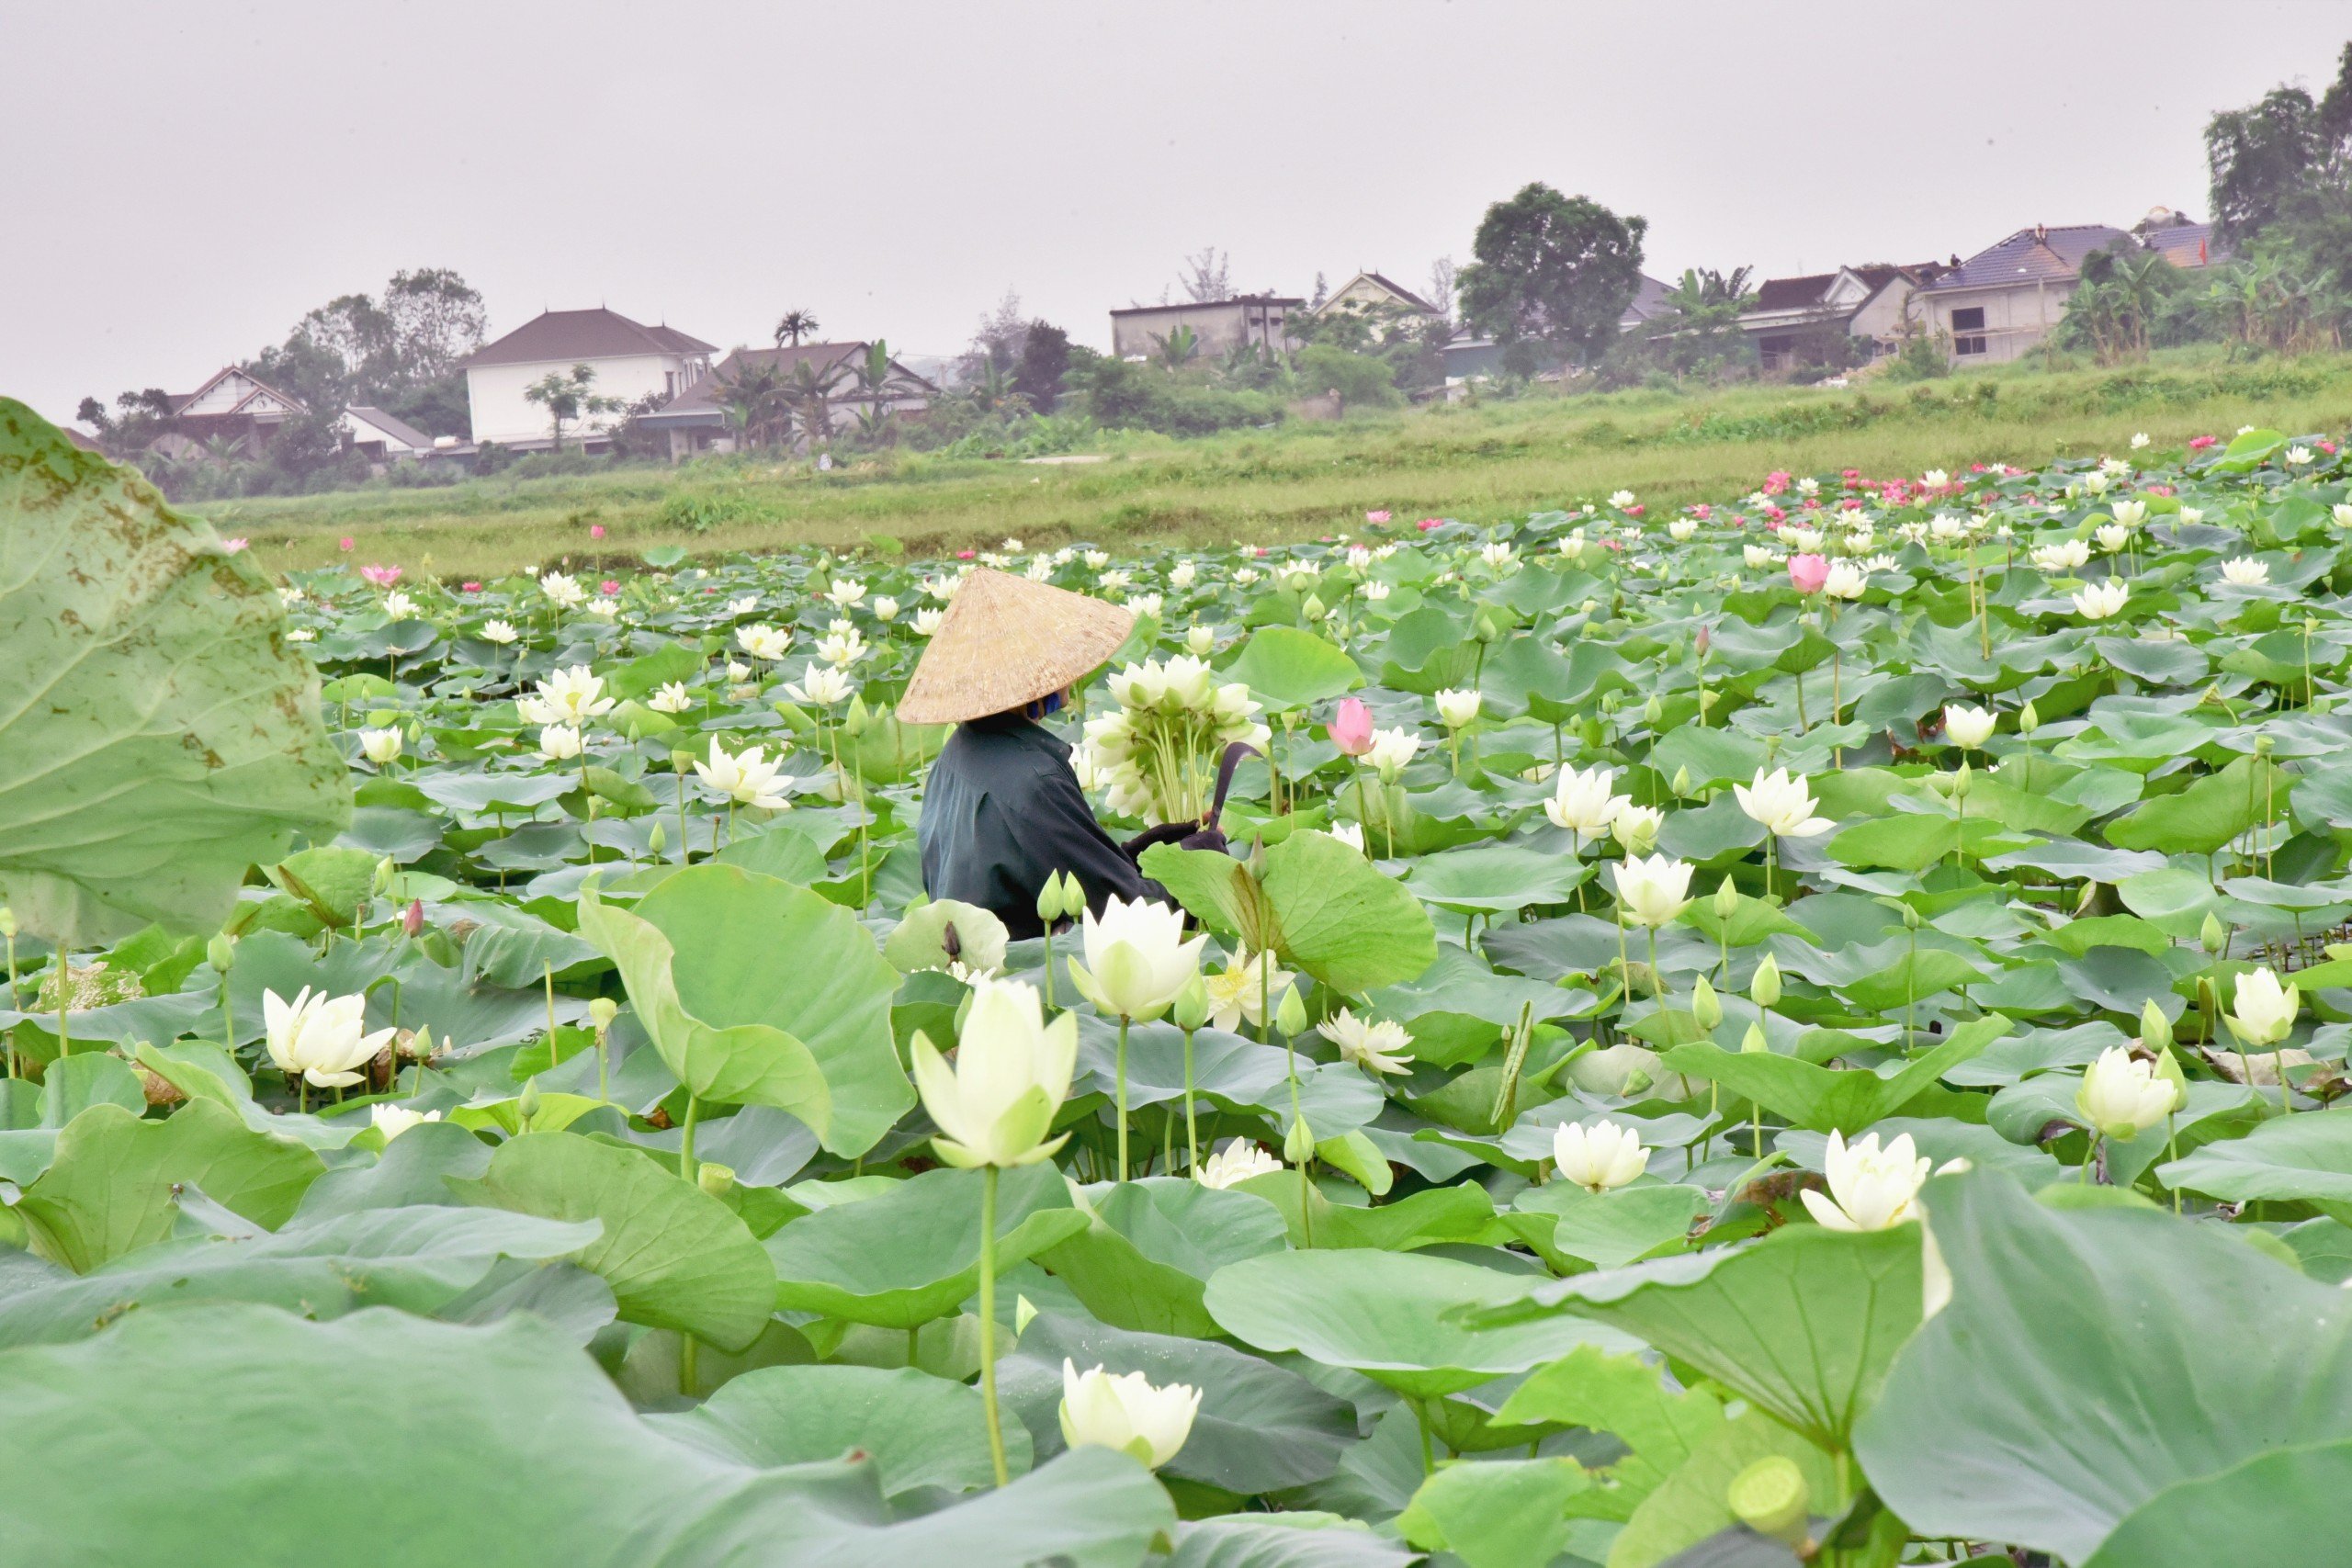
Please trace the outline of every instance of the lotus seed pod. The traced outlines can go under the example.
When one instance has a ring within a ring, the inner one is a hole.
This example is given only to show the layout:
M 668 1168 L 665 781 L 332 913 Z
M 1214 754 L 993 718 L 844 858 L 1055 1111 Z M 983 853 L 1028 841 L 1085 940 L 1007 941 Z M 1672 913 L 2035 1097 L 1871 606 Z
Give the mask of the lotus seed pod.
M 233 966 L 236 939 L 224 932 L 215 933 L 207 945 L 207 961 L 217 975 L 226 976 Z
M 1181 1029 L 1189 1032 L 1204 1027 L 1210 1018 L 1211 1004 L 1204 980 L 1197 971 L 1177 995 L 1171 1009 L 1171 1021 Z
M 1286 1036 L 1295 1036 L 1307 1031 L 1308 1023 L 1305 1004 L 1296 985 L 1286 988 L 1275 1010 L 1276 1028 Z
M 1727 874 L 1721 882 L 1713 897 L 1713 909 L 1719 919 L 1727 922 L 1736 916 L 1741 897 L 1732 878 Z
M 703 1191 L 716 1198 L 724 1198 L 733 1188 L 736 1182 L 736 1173 L 730 1167 L 714 1162 L 697 1162 L 697 1184 Z
M 1694 982 L 1691 1010 L 1702 1030 L 1711 1034 L 1724 1021 L 1724 1010 L 1716 993 L 1704 975 L 1700 975 Z
M 1753 1530 L 1799 1549 L 1808 1543 L 1809 1491 L 1803 1472 L 1796 1461 L 1785 1455 L 1773 1455 L 1751 1463 L 1733 1479 L 1726 1492 L 1726 1504 L 1734 1515 Z
M 616 1018 L 619 1010 L 617 1002 L 609 998 L 599 997 L 590 1002 L 588 1010 L 592 1025 L 600 1033 L 609 1030 Z
M 1750 998 L 1760 1009 L 1770 1009 L 1777 1005 L 1782 995 L 1782 975 L 1774 956 L 1768 953 L 1759 964 L 1751 980 Z

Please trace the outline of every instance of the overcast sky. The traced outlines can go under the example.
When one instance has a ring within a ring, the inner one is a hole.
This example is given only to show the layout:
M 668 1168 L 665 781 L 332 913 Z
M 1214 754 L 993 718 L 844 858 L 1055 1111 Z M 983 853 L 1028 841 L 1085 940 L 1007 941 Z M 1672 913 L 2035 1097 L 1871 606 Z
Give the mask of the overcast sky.
M 1107 309 L 1159 297 L 1188 251 L 1227 249 L 1236 287 L 1300 293 L 1367 266 L 1418 287 L 1442 254 L 1465 261 L 1484 207 L 1535 179 L 1649 219 L 1648 272 L 1752 264 L 1762 276 L 1972 252 L 2032 222 L 2129 224 L 2159 202 L 2204 214 L 2203 120 L 2289 79 L 2323 86 L 2352 27 L 2352 0 L 2080 0 L 1624 5 L 1278 0 L 1167 5 L 1042 0 L 789 5 L 264 0 L 231 5 L 0 0 L 0 140 L 14 154 L 0 243 L 0 389 L 63 420 L 84 396 L 157 384 L 176 391 L 277 340 L 307 309 L 412 266 L 454 266 L 484 293 L 494 336 L 545 309 L 605 305 L 726 345 L 765 341 L 785 308 L 815 311 L 828 337 L 885 337 L 904 355 L 954 352 L 1007 288 L 1081 342 L 1107 345 Z

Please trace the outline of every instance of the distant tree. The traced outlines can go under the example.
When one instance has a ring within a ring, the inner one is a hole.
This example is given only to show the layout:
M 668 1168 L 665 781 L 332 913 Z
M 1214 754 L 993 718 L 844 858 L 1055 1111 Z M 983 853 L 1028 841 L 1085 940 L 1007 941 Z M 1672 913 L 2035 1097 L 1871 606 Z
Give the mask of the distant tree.
M 1325 273 L 1318 269 L 1315 276 L 1312 291 L 1307 302 L 1307 309 L 1310 313 L 1320 311 L 1329 298 L 1329 287 Z
M 752 362 L 738 359 L 735 367 L 718 378 L 712 394 L 735 437 L 738 451 L 783 444 L 790 435 L 791 410 L 785 375 L 774 361 Z
M 153 388 L 142 390 L 125 390 L 115 399 L 117 412 L 111 412 L 95 397 L 85 397 L 77 409 L 76 420 L 95 432 L 102 448 L 110 456 L 128 460 L 169 429 L 173 414 L 173 397 L 162 389 Z
M 852 373 L 848 365 L 840 361 L 820 369 L 812 359 L 804 358 L 797 362 L 786 380 L 782 396 L 790 404 L 808 448 L 813 452 L 829 441 L 833 432 L 832 402 Z
M 481 296 L 451 268 L 421 268 L 395 273 L 385 288 L 381 310 L 390 323 L 401 376 L 413 385 L 444 380 L 456 375 L 458 362 L 481 346 L 488 323 Z
M 2239 253 L 2237 260 L 2211 283 L 2199 314 L 2210 328 L 2242 344 L 2282 350 L 2340 345 L 2352 336 L 2352 42 L 2339 52 L 2336 78 L 2316 103 L 2301 87 L 2279 86 L 2246 108 L 2216 113 L 2206 130 L 2213 214 L 2222 241 Z
M 799 345 L 804 337 L 812 337 L 820 330 L 820 324 L 812 312 L 798 308 L 787 311 L 778 321 L 774 332 L 774 341 L 777 347 Z
M 1453 313 L 1457 278 L 1457 268 L 1450 256 L 1441 256 L 1431 263 L 1427 288 L 1427 301 L 1442 315 L 1450 319 Z
M 1052 413 L 1058 400 L 1064 378 L 1071 362 L 1071 346 L 1068 333 L 1040 319 L 1029 322 L 1012 377 L 1014 389 L 1040 413 Z
M 2218 112 L 2210 119 L 2205 134 L 2211 177 L 2210 194 L 2215 220 L 2224 241 L 2241 244 L 2282 215 L 2282 210 L 2302 188 L 2321 150 L 2318 109 L 2308 93 L 2299 87 L 2280 86 L 2246 109 Z
M 1165 334 L 1153 333 L 1149 335 L 1157 349 L 1157 355 L 1163 367 L 1171 370 L 1179 369 L 1190 363 L 1199 355 L 1201 345 L 1198 335 L 1190 325 L 1180 324 Z
M 1532 370 L 1534 346 L 1541 345 L 1577 362 L 1592 363 L 1615 339 L 1620 317 L 1638 288 L 1646 220 L 1639 217 L 1623 218 L 1584 197 L 1568 197 L 1541 182 L 1530 184 L 1508 200 L 1490 205 L 1474 238 L 1474 261 L 1460 273 L 1461 301 L 1468 323 L 1505 345 L 1507 362 Z
M 551 449 L 558 454 L 562 450 L 564 425 L 591 414 L 613 412 L 623 407 L 620 400 L 594 393 L 594 367 L 587 363 L 575 364 L 568 373 L 553 371 L 525 388 L 525 400 L 543 406 L 551 421 L 552 439 Z
M 1016 289 L 1009 288 L 994 309 L 980 318 L 969 345 L 958 360 L 958 374 L 967 383 L 977 378 L 987 366 L 1010 376 L 1023 355 L 1030 324 Z
M 2067 300 L 2059 335 L 2065 346 L 2087 349 L 2101 366 L 2145 356 L 2155 337 L 2157 321 L 2168 299 L 2190 288 L 2186 274 L 2160 254 L 2128 237 L 2087 255 L 2082 265 L 2080 284 Z
M 1229 281 L 1229 255 L 1212 245 L 1194 255 L 1185 257 L 1179 283 L 1194 303 L 1224 301 L 1235 296 Z

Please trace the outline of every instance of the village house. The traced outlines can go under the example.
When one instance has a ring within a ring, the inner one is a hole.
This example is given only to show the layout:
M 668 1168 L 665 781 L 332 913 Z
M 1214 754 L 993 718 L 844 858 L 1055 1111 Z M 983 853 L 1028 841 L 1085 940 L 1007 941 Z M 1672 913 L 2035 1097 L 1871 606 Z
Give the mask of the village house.
M 1836 272 L 1765 280 L 1741 314 L 1740 327 L 1758 350 L 1761 367 L 1767 373 L 1881 357 L 1898 350 L 1913 292 L 1946 270 L 1940 263 L 1901 265 L 1878 263 L 1839 267 Z
M 1330 294 L 1314 313 L 1318 316 L 1347 313 L 1401 321 L 1445 321 L 1447 314 L 1424 299 L 1376 271 L 1361 271 Z
M 1924 329 L 1948 338 L 1950 360 L 1958 366 L 2013 361 L 2040 344 L 2057 328 L 2080 278 L 2084 260 L 2093 253 L 2131 236 L 2108 225 L 2037 226 L 2016 232 L 1940 275 L 1914 292 Z
M 494 442 L 515 450 L 543 450 L 552 443 L 551 420 L 546 408 L 528 400 L 526 389 L 550 374 L 566 375 L 578 364 L 594 371 L 593 395 L 616 399 L 626 407 L 671 397 L 709 374 L 713 345 L 665 325 L 647 326 L 602 307 L 594 310 L 546 311 L 459 362 L 466 375 L 473 443 Z M 576 429 L 583 450 L 609 445 L 606 434 L 621 416 L 604 414 L 585 416 Z
M 1197 344 L 1197 358 L 1219 359 L 1238 346 L 1249 344 L 1269 355 L 1285 355 L 1294 345 L 1285 326 L 1290 312 L 1303 309 L 1306 301 L 1300 298 L 1260 294 L 1236 296 L 1221 300 L 1136 307 L 1110 311 L 1114 355 L 1136 361 L 1159 357 L 1164 344 L 1182 328 L 1190 328 Z
M 379 464 L 395 460 L 421 458 L 439 448 L 446 450 L 457 445 L 448 438 L 437 439 L 376 407 L 351 404 L 345 411 L 340 427 L 349 446 Z
M 865 375 L 871 345 L 862 341 L 734 349 L 718 367 L 638 419 L 639 427 L 666 434 L 673 462 L 698 453 L 735 450 L 741 433 L 726 394 L 748 377 L 773 370 L 780 410 L 804 364 L 820 383 L 830 385 L 828 422 L 832 431 L 846 431 L 864 420 L 919 414 L 927 409 L 938 388 L 892 357 L 879 385 Z M 808 445 L 795 409 L 795 446 Z
M 300 401 L 234 367 L 220 369 L 192 392 L 171 397 L 172 428 L 151 444 L 154 450 L 182 460 L 215 452 L 251 459 L 264 452 L 285 421 L 304 411 Z
M 2154 208 L 2131 231 L 2143 245 L 2183 269 L 2197 269 L 2232 259 L 2231 253 L 2216 240 L 2212 223 L 2198 221 L 2188 215 L 2161 205 Z

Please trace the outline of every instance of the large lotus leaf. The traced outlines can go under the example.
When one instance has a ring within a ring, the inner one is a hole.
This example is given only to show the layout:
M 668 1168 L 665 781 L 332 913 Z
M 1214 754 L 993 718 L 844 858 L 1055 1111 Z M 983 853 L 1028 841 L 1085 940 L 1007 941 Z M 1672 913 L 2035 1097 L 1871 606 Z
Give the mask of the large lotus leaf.
M 1248 864 L 1216 852 L 1186 851 L 1161 844 L 1145 852 L 1141 864 L 1200 919 L 1259 949 L 1270 942 L 1284 962 L 1340 993 L 1354 995 L 1416 977 L 1437 957 L 1434 932 L 1428 912 L 1404 885 L 1380 872 L 1358 852 L 1325 832 L 1295 831 L 1265 850 L 1262 875 L 1253 877 Z
M 1210 1281 L 1204 1305 L 1224 1330 L 1244 1343 L 1270 1351 L 1295 1351 L 1326 1365 L 1356 1370 L 1412 1397 L 1428 1398 L 1471 1389 L 1494 1377 L 1528 1370 L 1588 1343 L 1629 1349 L 1634 1343 L 1611 1328 L 1544 1313 L 1501 1326 L 1479 1326 L 1466 1320 L 1471 1310 L 1527 1303 L 1530 1280 L 1470 1263 L 1420 1254 L 1350 1249 L 1285 1252 L 1245 1259 L 1222 1269 Z
M 1000 1363 L 1000 1387 L 1006 1404 L 1028 1428 L 1037 1453 L 1050 1457 L 1064 1449 L 1058 1424 L 1065 1359 L 1081 1372 L 1098 1365 L 1114 1373 L 1142 1372 L 1155 1387 L 1182 1382 L 1201 1392 L 1201 1404 L 1185 1444 L 1162 1472 L 1245 1495 L 1306 1484 L 1329 1477 L 1356 1437 L 1356 1415 L 1349 1404 L 1294 1371 L 1224 1345 L 1194 1338 L 1129 1332 L 1077 1318 L 1041 1313 L 1023 1333 L 1016 1349 Z
M 2148 799 L 2105 829 L 2109 841 L 2124 850 L 2154 850 L 2168 854 L 2211 854 L 2261 821 L 2274 804 L 2282 817 L 2292 778 L 2267 759 L 2241 757 L 2220 772 L 2199 779 L 2179 792 Z
M 765 1243 L 777 1280 L 775 1304 L 897 1329 L 911 1329 L 955 1312 L 978 1291 L 983 1171 L 942 1168 L 895 1184 L 882 1194 L 829 1206 L 785 1225 Z M 996 1258 L 1001 1271 L 1084 1230 L 1088 1216 L 1072 1206 L 1064 1179 L 1049 1162 L 1002 1171 L 998 1197 Z
M 2174 1484 L 2122 1520 L 2085 1564 L 2085 1568 L 2206 1568 L 2218 1563 L 2260 1563 L 2266 1568 L 2333 1568 L 2343 1560 L 2342 1538 L 2335 1529 L 2315 1517 L 2314 1500 L 2341 1497 L 2352 1483 L 2352 1439 L 2265 1452 L 2220 1473 Z
M 1039 1258 L 1097 1317 L 1118 1327 L 1163 1334 L 1212 1337 L 1219 1331 L 1202 1305 L 1206 1281 L 1225 1264 L 1285 1247 L 1286 1229 L 1281 1210 L 1253 1193 L 1209 1188 L 1187 1179 L 1154 1178 L 1087 1189 L 1085 1195 L 1090 1225 Z
M 831 1124 L 831 1095 L 821 1068 L 804 1042 L 760 1022 L 717 1027 L 690 1012 L 681 1001 L 675 979 L 676 953 L 668 936 L 635 914 L 585 897 L 578 904 L 581 931 L 616 964 L 636 1010 L 638 1021 L 673 1075 L 693 1095 L 727 1103 L 768 1105 L 789 1111 L 821 1134 Z
M 10 1525 L 0 1556 L 22 1563 L 170 1561 L 179 1568 L 256 1568 L 309 1563 L 461 1563 L 485 1568 L 743 1568 L 781 1561 L 851 1568 L 934 1562 L 997 1568 L 1062 1560 L 1076 1568 L 1137 1568 L 1153 1537 L 1174 1522 L 1165 1494 L 1133 1460 L 1102 1450 L 1082 1450 L 971 1503 L 893 1523 L 870 1461 L 756 1469 L 671 1437 L 637 1414 L 589 1357 L 526 1313 L 476 1329 L 375 1310 L 317 1325 L 270 1308 L 238 1306 L 133 1314 L 92 1341 L 0 1353 L 0 1406 L 9 1410 L 11 1438 L 45 1461 L 0 1471 L 0 1510 Z M 285 1499 L 325 1474 L 378 1475 L 396 1453 L 401 1479 L 364 1509 L 288 1508 Z
M 1532 905 L 1557 904 L 1568 900 L 1577 886 L 1591 876 L 1591 865 L 1571 855 L 1544 853 L 1520 845 L 1488 844 L 1457 850 L 1415 861 L 1405 885 L 1422 898 L 1456 912 L 1512 913 Z
M 1576 1461 L 1563 1457 L 1449 1465 L 1425 1480 L 1396 1523 L 1408 1542 L 1432 1551 L 1450 1551 L 1468 1568 L 1512 1568 L 1553 1562 L 1566 1543 L 1568 1500 L 1592 1484 Z
M 848 1365 L 790 1365 L 758 1368 L 729 1381 L 691 1412 L 650 1417 L 652 1425 L 669 1435 L 751 1466 L 763 1467 L 837 1460 L 858 1450 L 874 1460 L 886 1495 L 928 1486 L 966 1493 L 993 1484 L 982 1396 L 978 1389 L 909 1368 L 884 1369 Z M 1019 1423 L 1007 1420 L 1003 1430 L 1012 1471 L 1019 1475 L 1032 1467 L 1028 1433 Z
M 1175 1551 L 1166 1561 L 1166 1568 L 1404 1568 L 1419 1555 L 1343 1515 L 1287 1509 L 1280 1512 L 1225 1515 L 1178 1525 L 1175 1534 Z
M 1803 1224 L 1784 1229 L 1751 1245 L 1669 1258 L 1543 1285 L 1510 1309 L 1483 1314 L 1481 1322 L 1522 1318 L 1529 1311 L 1550 1309 L 1615 1325 L 1708 1375 L 1826 1449 L 1842 1447 L 1857 1418 L 1874 1400 L 1897 1348 L 1920 1321 L 1924 1268 L 1917 1226 L 1854 1234 Z
M 2077 1562 L 2301 1562 L 2311 1558 L 2267 1551 L 2256 1541 L 2336 1536 L 2337 1491 L 2280 1483 L 2319 1481 L 2276 1456 L 2352 1445 L 2352 1302 L 2212 1224 L 2191 1223 L 2143 1205 L 2052 1211 L 1999 1173 L 1980 1171 L 1933 1180 L 1923 1193 L 1937 1247 L 1952 1277 L 1953 1297 L 1898 1356 L 1877 1405 L 1857 1431 L 1856 1451 L 1879 1495 L 1919 1533 L 2009 1541 Z M 2225 1494 L 2234 1499 L 2219 1519 L 2244 1520 L 2257 1507 L 2274 1516 L 2222 1557 L 2128 1553 L 2109 1535 L 2137 1512 L 2177 1522 Z
M 2282 1116 L 2262 1123 L 2246 1136 L 2208 1144 L 2185 1157 L 2159 1167 L 2155 1174 L 2166 1186 L 2237 1202 L 2268 1200 L 2308 1201 L 2340 1220 L 2352 1213 L 2352 1108 L 2314 1114 Z
M 1341 694 L 1363 684 L 1363 672 L 1343 650 L 1311 633 L 1292 626 L 1270 626 L 1256 630 L 1222 673 L 1228 679 L 1245 682 L 1253 694 L 1276 709 L 1303 707 Z
M 1699 1445 L 1724 1423 L 1723 1401 L 1708 1389 L 1669 1391 L 1658 1367 L 1639 1356 L 1609 1354 L 1589 1345 L 1530 1374 L 1494 1415 L 1495 1426 L 1570 1426 L 1608 1432 L 1621 1439 L 1631 1452 L 1608 1469 L 1618 1494 L 1636 1501 L 1687 1461 Z
M 85 1276 L 61 1275 L 43 1287 L 0 1296 L 0 1348 L 82 1337 L 131 1309 L 159 1310 L 198 1303 L 242 1302 L 269 1304 L 319 1320 L 375 1304 L 431 1314 L 481 1281 L 501 1257 L 537 1260 L 560 1257 L 596 1239 L 594 1224 L 568 1224 L 498 1211 L 419 1206 L 369 1211 L 291 1223 L 277 1234 L 226 1239 L 168 1239 L 121 1257 Z
M 226 918 L 248 866 L 277 863 L 299 834 L 323 844 L 342 831 L 352 813 L 346 765 L 320 724 L 317 673 L 285 636 L 284 611 L 268 581 L 201 522 L 175 513 L 135 471 L 79 449 L 23 404 L 0 397 L 0 665 L 9 676 L 0 705 L 0 898 L 29 931 L 85 942 L 119 938 L 153 921 L 185 931 L 212 931 Z
M 801 1043 L 821 1071 L 831 1100 L 831 1121 L 816 1127 L 829 1151 L 850 1157 L 871 1148 L 915 1100 L 889 1027 L 889 1005 L 901 979 L 853 912 L 803 886 L 718 864 L 681 871 L 648 894 L 634 912 L 669 939 L 676 955 L 672 965 L 679 1000 L 690 1014 L 719 1028 L 762 1024 Z
M 91 1105 L 58 1134 L 53 1161 L 26 1191 L 13 1209 L 24 1221 L 31 1249 L 80 1273 L 165 1237 L 171 1233 L 179 1188 L 198 1188 L 213 1201 L 266 1228 L 279 1224 L 292 1215 L 305 1190 L 324 1169 L 320 1155 L 296 1142 L 251 1130 L 236 1112 L 210 1100 L 198 1099 L 163 1121 L 145 1121 L 113 1102 Z
M 1642 1568 L 1669 1561 L 1691 1568 L 1758 1568 L 1758 1563 L 1795 1563 L 1798 1560 L 1775 1541 L 1761 1542 L 1780 1554 L 1756 1559 L 1714 1560 L 1700 1556 L 1693 1549 L 1736 1523 L 1725 1497 L 1733 1480 L 1751 1464 L 1770 1458 L 1786 1458 L 1799 1466 L 1816 1513 L 1829 1512 L 1837 1495 L 1838 1477 L 1834 1459 L 1816 1446 L 1759 1411 L 1749 1411 L 1735 1419 L 1720 1423 L 1695 1442 L 1689 1458 L 1642 1500 L 1611 1545 L 1606 1568 Z
M 570 1259 L 607 1280 L 624 1320 L 695 1334 L 725 1350 L 741 1351 L 760 1335 L 774 1312 L 774 1273 L 759 1243 L 728 1205 L 639 1154 L 566 1132 L 524 1134 L 502 1145 L 481 1179 L 447 1179 L 454 1191 L 484 1205 L 569 1222 L 600 1221 L 602 1235 L 571 1254 Z
M 1944 1072 L 1974 1056 L 2008 1030 L 2008 1020 L 1993 1015 L 1961 1025 L 1949 1038 L 1884 1078 L 1867 1069 L 1838 1070 L 1770 1052 L 1731 1052 L 1706 1042 L 1681 1044 L 1663 1053 L 1663 1062 L 1676 1072 L 1717 1082 L 1733 1094 L 1757 1102 L 1797 1125 L 1822 1132 L 1836 1130 L 1853 1135 L 1896 1111 L 1929 1088 Z

